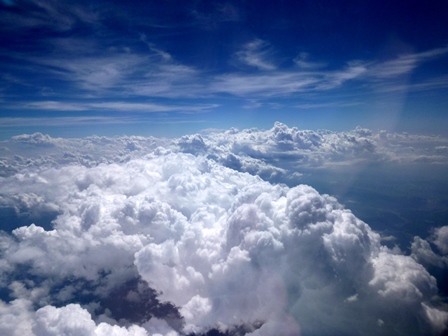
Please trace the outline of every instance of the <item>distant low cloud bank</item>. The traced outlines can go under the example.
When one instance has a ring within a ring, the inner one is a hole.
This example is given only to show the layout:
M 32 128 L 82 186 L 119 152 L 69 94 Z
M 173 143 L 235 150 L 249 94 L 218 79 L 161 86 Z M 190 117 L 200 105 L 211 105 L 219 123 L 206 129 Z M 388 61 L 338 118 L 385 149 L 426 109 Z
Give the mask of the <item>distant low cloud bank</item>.
M 252 129 L 216 131 L 210 130 L 205 133 L 188 135 L 175 139 L 133 136 L 113 137 L 101 137 L 95 136 L 78 139 L 55 138 L 39 133 L 15 136 L 8 140 L 0 143 L 0 176 L 6 176 L 26 168 L 59 167 L 69 164 L 78 164 L 89 167 L 104 163 L 126 162 L 155 151 L 183 152 L 206 157 L 230 168 L 260 176 L 268 180 L 285 174 L 290 177 L 302 169 L 360 165 L 383 162 L 416 164 L 421 163 L 443 165 L 448 164 L 448 138 L 426 135 L 414 135 L 406 133 L 393 133 L 385 131 L 374 131 L 358 127 L 354 131 L 344 132 L 302 130 L 276 122 L 272 129 L 266 130 Z
M 446 139 L 357 129 L 351 132 L 303 131 L 278 123 L 270 130 L 233 130 L 165 139 L 139 137 L 62 139 L 39 134 L 17 136 L 2 143 L 0 204 L 14 213 L 10 218 L 37 219 L 0 235 L 0 335 L 204 335 L 208 334 L 269 336 L 274 335 L 437 335 L 447 329 L 448 315 L 439 298 L 436 280 L 424 267 L 429 262 L 445 268 L 448 250 L 446 226 L 436 229 L 428 240 L 415 237 L 411 255 L 383 246 L 379 235 L 331 196 L 321 194 L 309 186 L 300 184 L 293 187 L 273 182 L 280 176 L 287 178 L 293 170 L 300 180 L 300 167 L 350 164 L 385 160 L 415 162 L 424 157 L 432 164 L 446 164 Z

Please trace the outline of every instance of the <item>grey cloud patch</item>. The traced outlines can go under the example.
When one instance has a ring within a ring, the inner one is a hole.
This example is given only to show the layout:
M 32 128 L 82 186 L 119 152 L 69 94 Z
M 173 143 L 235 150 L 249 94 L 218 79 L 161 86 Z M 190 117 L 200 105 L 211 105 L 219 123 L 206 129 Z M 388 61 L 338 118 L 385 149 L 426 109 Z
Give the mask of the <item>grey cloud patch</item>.
M 433 240 L 434 243 L 443 254 L 448 254 L 448 226 L 444 226 L 439 228 L 435 229 Z
M 448 255 L 443 255 L 437 254 L 432 248 L 428 241 L 417 236 L 416 236 L 411 244 L 411 248 L 412 252 L 411 256 L 420 263 L 427 266 L 433 266 L 440 268 L 444 268 L 448 267 Z
M 412 251 L 412 257 L 421 263 L 425 265 L 434 266 L 440 268 L 448 268 L 448 226 L 444 226 L 433 229 L 433 234 L 426 239 L 417 236 L 415 237 L 411 247 Z

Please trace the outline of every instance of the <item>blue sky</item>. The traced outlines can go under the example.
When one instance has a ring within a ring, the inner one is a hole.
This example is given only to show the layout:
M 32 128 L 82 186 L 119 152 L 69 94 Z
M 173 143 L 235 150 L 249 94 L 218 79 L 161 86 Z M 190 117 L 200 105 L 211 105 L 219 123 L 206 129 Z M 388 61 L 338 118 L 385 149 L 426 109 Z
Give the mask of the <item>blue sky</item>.
M 448 99 L 448 3 L 444 1 L 361 1 L 348 1 L 336 5 L 331 1 L 110 1 L 25 1 L 3 0 L 0 6 L 0 136 L 4 138 L 26 132 L 42 131 L 57 136 L 110 135 L 133 134 L 174 136 L 209 128 L 249 127 L 270 128 L 276 120 L 304 128 L 342 130 L 352 129 L 356 126 L 422 133 L 446 134 Z

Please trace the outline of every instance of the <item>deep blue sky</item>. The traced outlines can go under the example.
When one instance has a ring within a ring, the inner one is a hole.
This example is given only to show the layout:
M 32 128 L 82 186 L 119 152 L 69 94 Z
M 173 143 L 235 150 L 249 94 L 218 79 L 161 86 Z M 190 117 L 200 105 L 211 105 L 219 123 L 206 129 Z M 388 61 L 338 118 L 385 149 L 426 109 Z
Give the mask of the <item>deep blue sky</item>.
M 303 128 L 345 130 L 357 126 L 423 133 L 448 133 L 448 2 L 440 0 L 428 1 L 339 1 L 251 1 L 26 1 L 2 0 L 0 8 L 0 137 L 27 132 L 41 131 L 57 136 L 80 136 L 90 134 L 113 134 L 178 135 L 206 128 L 253 127 L 270 128 L 275 120 Z

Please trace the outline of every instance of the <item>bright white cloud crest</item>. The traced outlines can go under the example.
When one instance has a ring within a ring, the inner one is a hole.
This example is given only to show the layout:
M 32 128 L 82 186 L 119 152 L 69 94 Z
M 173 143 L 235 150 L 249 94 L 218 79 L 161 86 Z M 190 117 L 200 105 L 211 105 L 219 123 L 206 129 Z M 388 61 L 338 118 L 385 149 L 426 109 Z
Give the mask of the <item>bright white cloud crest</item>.
M 305 185 L 290 188 L 269 183 L 256 176 L 236 171 L 203 156 L 174 152 L 160 147 L 139 158 L 88 166 L 69 164 L 55 168 L 25 169 L 2 179 L 2 204 L 27 200 L 30 208 L 50 209 L 57 214 L 52 227 L 44 228 L 33 224 L 21 227 L 1 236 L 1 285 L 9 291 L 9 302 L 0 302 L 0 333 L 4 335 L 201 335 L 214 328 L 234 335 L 290 335 L 393 334 L 397 329 L 403 334 L 431 333 L 442 330 L 448 316 L 435 306 L 432 297 L 437 294 L 436 280 L 412 258 L 380 245 L 380 236 L 331 197 Z M 205 148 L 205 142 L 196 136 L 179 140 L 178 144 L 191 151 Z M 57 140 L 34 136 L 30 139 L 36 146 L 54 144 Z M 277 131 L 277 145 L 288 146 L 288 135 Z M 435 240 L 442 251 L 445 236 L 441 229 Z

